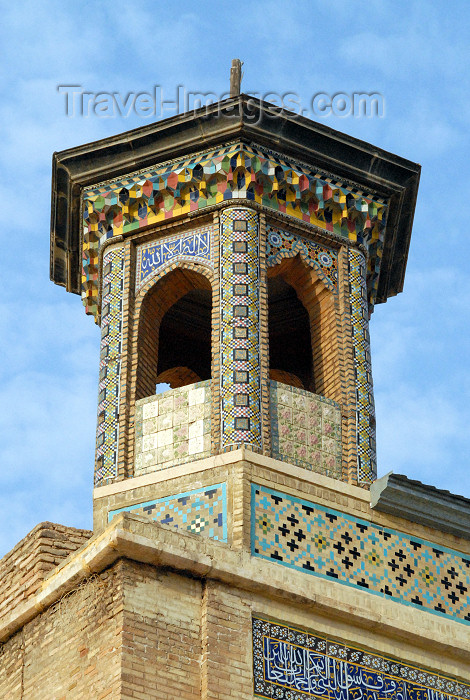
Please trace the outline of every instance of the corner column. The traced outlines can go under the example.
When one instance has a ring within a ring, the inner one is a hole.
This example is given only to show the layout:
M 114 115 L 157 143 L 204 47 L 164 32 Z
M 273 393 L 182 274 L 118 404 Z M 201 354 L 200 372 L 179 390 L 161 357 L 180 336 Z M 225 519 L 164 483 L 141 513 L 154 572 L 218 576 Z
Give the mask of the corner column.
M 356 386 L 356 422 L 357 456 L 357 476 L 358 484 L 371 484 L 377 477 L 376 459 L 376 429 L 370 347 L 368 303 L 366 277 L 367 266 L 364 254 L 360 250 L 350 247 L 348 253 L 349 270 L 350 312 L 352 331 L 352 340 Z
M 261 409 L 260 317 L 259 221 L 257 211 L 244 207 L 229 207 L 222 211 L 220 217 L 220 399 L 221 425 L 221 450 L 230 450 L 244 444 L 257 451 L 261 451 L 263 447 Z
M 95 485 L 105 483 L 107 479 L 115 479 L 117 472 L 119 429 L 119 409 L 123 312 L 123 285 L 125 266 L 125 250 L 122 244 L 117 247 L 113 245 L 108 248 L 103 257 L 100 363 L 96 452 L 95 477 Z

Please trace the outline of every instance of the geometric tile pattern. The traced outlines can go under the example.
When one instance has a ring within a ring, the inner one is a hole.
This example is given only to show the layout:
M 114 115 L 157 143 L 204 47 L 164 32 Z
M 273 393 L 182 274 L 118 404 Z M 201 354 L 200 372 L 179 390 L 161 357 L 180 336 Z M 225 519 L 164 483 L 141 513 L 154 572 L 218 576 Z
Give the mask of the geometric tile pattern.
M 335 292 L 337 288 L 338 272 L 337 252 L 333 250 L 320 245 L 310 240 L 292 233 L 267 225 L 267 244 L 266 255 L 268 268 L 278 264 L 284 259 L 299 255 L 308 265 L 314 269 L 327 288 Z
M 98 293 L 96 273 L 100 246 L 107 239 L 127 233 L 135 233 L 144 228 L 213 205 L 241 198 L 250 200 L 299 220 L 310 223 L 344 238 L 363 244 L 369 249 L 370 267 L 368 281 L 371 305 L 374 301 L 382 250 L 387 208 L 386 201 L 372 196 L 350 183 L 346 183 L 327 174 L 313 171 L 300 163 L 286 160 L 283 156 L 254 145 L 237 141 L 215 150 L 190 155 L 179 161 L 172 161 L 95 186 L 85 188 L 83 198 L 82 283 L 82 297 L 87 313 L 97 314 Z
M 356 389 L 356 423 L 358 471 L 357 477 L 359 483 L 372 483 L 376 478 L 377 473 L 376 460 L 376 428 L 370 348 L 369 325 L 369 317 L 366 290 L 366 268 L 364 254 L 360 251 L 351 247 L 348 252 L 349 258 L 350 310 L 351 317 Z
M 253 556 L 276 562 L 284 566 L 352 587 L 465 624 L 470 624 L 470 557 L 456 551 L 340 512 L 266 487 L 252 484 L 251 526 L 252 538 L 251 543 Z
M 270 401 L 271 433 L 273 457 L 340 480 L 342 474 L 341 453 L 342 448 L 341 433 L 341 414 L 339 405 L 333 401 L 304 390 L 270 380 Z
M 103 261 L 101 332 L 99 385 L 95 483 L 116 475 L 118 440 L 119 398 L 121 353 L 122 305 L 122 296 L 124 273 L 124 248 L 112 249 L 105 253 Z
M 213 226 L 205 226 L 183 234 L 165 237 L 137 246 L 136 291 L 140 289 L 144 283 L 173 261 L 178 260 L 183 260 L 205 264 L 210 264 L 211 256 L 211 241 Z
M 135 436 L 135 476 L 165 469 L 183 463 L 209 457 L 211 453 L 211 393 L 210 380 L 209 380 L 170 390 L 136 401 Z
M 260 380 L 260 338 L 259 323 L 260 313 L 258 216 L 255 211 L 244 208 L 231 208 L 222 210 L 220 228 L 220 329 L 221 376 L 220 380 L 221 406 L 221 447 L 230 449 L 239 444 L 249 444 L 259 449 L 262 445 L 261 429 Z
M 304 700 L 308 697 L 343 700 L 449 700 L 456 698 L 468 700 L 470 696 L 470 685 L 442 675 L 428 671 L 390 657 L 349 646 L 328 638 L 312 634 L 297 628 L 258 618 L 252 618 L 254 691 L 256 697 L 275 698 L 282 700 Z
M 222 483 L 162 498 L 123 507 L 109 512 L 108 517 L 108 523 L 119 513 L 125 511 L 150 517 L 153 521 L 216 540 L 227 543 L 227 507 L 226 484 Z

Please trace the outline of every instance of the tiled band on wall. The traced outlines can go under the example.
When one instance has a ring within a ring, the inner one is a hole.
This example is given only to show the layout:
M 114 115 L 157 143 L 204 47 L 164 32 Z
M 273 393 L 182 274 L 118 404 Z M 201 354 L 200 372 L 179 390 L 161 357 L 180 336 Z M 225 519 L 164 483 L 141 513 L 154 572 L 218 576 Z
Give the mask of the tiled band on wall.
M 252 555 L 316 576 L 349 586 L 465 624 L 470 625 L 470 556 L 465 557 L 462 553 L 340 512 L 269 488 L 252 484 L 251 539 Z
M 221 213 L 220 226 L 220 306 L 221 327 L 220 331 L 221 443 L 222 449 L 229 449 L 237 445 L 246 444 L 258 449 L 262 449 L 260 368 L 259 291 L 259 230 L 257 213 L 247 208 L 227 208 Z
M 253 622 L 253 648 L 254 692 L 256 697 L 284 700 L 305 700 L 310 697 L 343 700 L 456 700 L 470 699 L 470 685 L 408 664 L 391 658 L 357 648 L 289 626 L 254 617 Z
M 222 483 L 149 501 L 126 506 L 109 512 L 108 517 L 109 522 L 119 513 L 125 511 L 149 517 L 156 522 L 223 542 L 227 542 L 227 503 L 226 484 Z
M 350 309 L 352 332 L 356 389 L 356 410 L 358 469 L 357 479 L 359 483 L 372 483 L 377 477 L 376 457 L 376 442 L 375 411 L 371 365 L 369 327 L 369 318 L 366 281 L 366 261 L 362 252 L 351 247 L 349 253 Z
M 119 390 L 121 355 L 122 305 L 122 296 L 124 273 L 124 247 L 110 249 L 104 254 L 103 261 L 103 273 L 101 327 L 100 365 L 99 384 L 95 484 L 116 475 L 117 454 L 118 446 L 119 400 Z

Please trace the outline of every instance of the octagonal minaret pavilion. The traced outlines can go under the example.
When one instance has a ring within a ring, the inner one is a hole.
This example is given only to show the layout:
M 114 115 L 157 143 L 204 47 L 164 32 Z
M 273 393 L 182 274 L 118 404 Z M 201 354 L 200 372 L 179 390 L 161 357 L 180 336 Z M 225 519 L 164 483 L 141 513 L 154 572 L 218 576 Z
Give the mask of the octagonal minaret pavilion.
M 85 309 L 101 327 L 101 344 L 95 480 L 96 488 L 154 474 L 242 448 L 352 484 L 368 487 L 376 477 L 375 421 L 368 324 L 373 307 L 402 289 L 419 169 L 414 164 L 310 121 L 287 113 L 279 116 L 271 106 L 242 95 L 191 114 L 186 114 L 54 156 L 51 278 L 81 296 Z

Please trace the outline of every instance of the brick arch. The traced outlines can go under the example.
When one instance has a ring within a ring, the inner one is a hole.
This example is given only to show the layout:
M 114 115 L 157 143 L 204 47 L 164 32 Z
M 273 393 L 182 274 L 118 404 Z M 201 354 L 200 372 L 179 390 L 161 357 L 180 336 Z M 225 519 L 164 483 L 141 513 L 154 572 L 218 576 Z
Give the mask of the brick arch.
M 337 327 L 337 295 L 327 288 L 323 280 L 316 274 L 315 269 L 309 265 L 297 254 L 295 257 L 284 258 L 280 263 L 268 269 L 268 280 L 280 275 L 285 282 L 294 289 L 300 301 L 308 313 L 312 351 L 313 376 L 314 392 L 334 400 L 338 402 L 342 402 L 339 353 Z
M 157 369 L 158 361 L 159 334 L 161 321 L 169 309 L 191 290 L 204 289 L 214 292 L 214 271 L 206 266 L 185 261 L 181 261 L 161 270 L 159 274 L 151 279 L 140 290 L 135 301 L 134 327 L 136 351 L 134 357 L 132 374 L 135 378 L 132 405 L 141 398 L 154 394 L 158 375 Z M 214 328 L 214 306 L 212 306 L 212 328 Z

